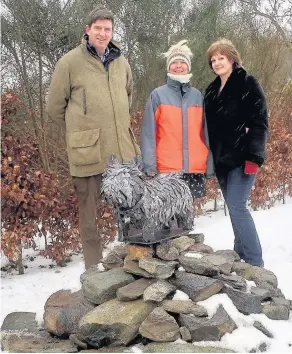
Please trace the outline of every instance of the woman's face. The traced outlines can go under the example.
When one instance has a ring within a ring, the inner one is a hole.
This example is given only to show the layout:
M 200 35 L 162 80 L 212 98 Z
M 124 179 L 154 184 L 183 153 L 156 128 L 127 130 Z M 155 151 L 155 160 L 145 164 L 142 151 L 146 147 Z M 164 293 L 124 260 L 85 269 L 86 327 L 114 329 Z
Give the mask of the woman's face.
M 179 59 L 178 59 L 171 63 L 171 64 L 169 68 L 169 72 L 172 74 L 177 75 L 181 75 L 188 74 L 188 65 L 183 61 Z
M 229 76 L 231 73 L 233 69 L 233 62 L 228 59 L 226 55 L 219 53 L 215 53 L 211 58 L 212 69 L 213 69 L 216 75 L 223 76 Z

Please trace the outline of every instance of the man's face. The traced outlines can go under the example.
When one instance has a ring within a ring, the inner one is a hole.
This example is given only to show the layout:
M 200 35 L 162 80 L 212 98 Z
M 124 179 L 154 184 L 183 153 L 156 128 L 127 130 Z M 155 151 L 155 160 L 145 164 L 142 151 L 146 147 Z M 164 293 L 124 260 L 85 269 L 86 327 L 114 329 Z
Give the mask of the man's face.
M 86 25 L 86 32 L 88 35 L 89 39 L 89 43 L 94 46 L 98 53 L 103 54 L 111 39 L 112 39 L 113 29 L 112 21 L 107 19 L 99 19 L 92 23 L 91 26 Z

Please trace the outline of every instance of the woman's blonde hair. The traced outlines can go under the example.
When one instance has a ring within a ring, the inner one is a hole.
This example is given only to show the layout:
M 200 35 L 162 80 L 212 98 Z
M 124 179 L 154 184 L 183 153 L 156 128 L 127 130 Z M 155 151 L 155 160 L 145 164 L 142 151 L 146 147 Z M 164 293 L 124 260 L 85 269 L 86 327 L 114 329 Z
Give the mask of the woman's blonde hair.
M 218 40 L 211 44 L 207 51 L 207 57 L 209 65 L 212 69 L 212 65 L 211 60 L 212 56 L 218 53 L 225 55 L 230 61 L 234 62 L 237 67 L 242 65 L 242 61 L 239 53 L 232 42 L 227 39 L 223 38 Z

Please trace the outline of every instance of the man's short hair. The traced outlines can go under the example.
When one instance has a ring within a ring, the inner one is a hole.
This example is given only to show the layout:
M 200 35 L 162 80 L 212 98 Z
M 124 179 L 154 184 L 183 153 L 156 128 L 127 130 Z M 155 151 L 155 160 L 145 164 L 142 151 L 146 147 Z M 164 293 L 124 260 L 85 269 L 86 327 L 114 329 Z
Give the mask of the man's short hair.
M 113 27 L 114 25 L 114 19 L 112 11 L 109 10 L 105 8 L 102 8 L 98 6 L 99 7 L 96 7 L 90 12 L 88 16 L 87 23 L 86 23 L 89 27 L 97 20 L 102 20 L 106 19 L 107 20 L 111 20 Z

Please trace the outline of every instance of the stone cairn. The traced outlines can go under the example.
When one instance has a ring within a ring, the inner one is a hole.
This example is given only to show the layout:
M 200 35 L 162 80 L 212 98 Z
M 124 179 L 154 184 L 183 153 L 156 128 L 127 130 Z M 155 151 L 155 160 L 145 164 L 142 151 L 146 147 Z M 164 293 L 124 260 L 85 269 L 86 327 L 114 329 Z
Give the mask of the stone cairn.
M 214 345 L 209 347 L 196 346 L 191 342 L 208 341 L 218 341 L 226 333 L 230 333 L 236 328 L 236 324 L 220 304 L 214 315 L 208 317 L 207 309 L 196 303 L 219 293 L 226 293 L 240 312 L 247 315 L 262 313 L 274 320 L 288 320 L 292 305 L 292 301 L 285 298 L 278 286 L 277 278 L 271 271 L 241 262 L 237 253 L 230 250 L 215 251 L 204 243 L 204 234 L 188 234 L 153 246 L 118 244 L 106 257 L 101 260 L 104 270 L 98 265 L 90 267 L 81 276 L 82 289 L 72 294 L 70 290 L 60 290 L 49 297 L 45 305 L 43 329 L 37 328 L 34 313 L 11 313 L 5 319 L 2 326 L 1 337 L 2 350 L 13 352 L 131 352 L 138 351 L 151 353 L 160 352 L 184 353 L 189 352 L 233 352 Z M 270 338 L 274 336 L 259 321 L 255 321 L 253 326 Z M 263 342 L 260 348 L 255 348 L 253 352 L 266 350 L 267 345 Z M 189 296 L 184 300 L 178 295 L 180 291 Z M 26 333 L 21 335 L 13 331 L 26 329 Z M 247 286 L 247 280 L 253 281 L 257 286 Z

